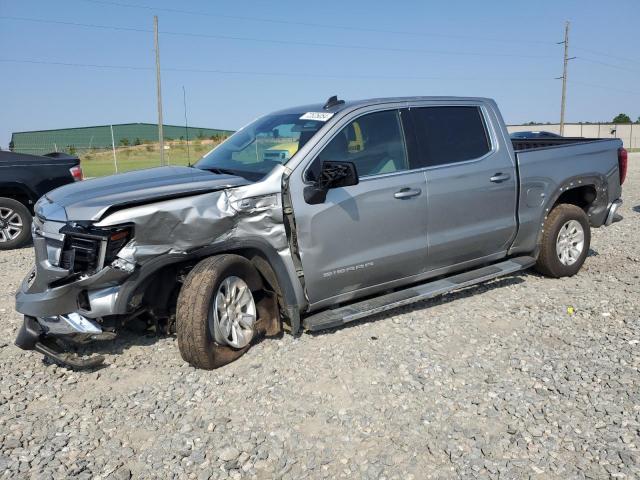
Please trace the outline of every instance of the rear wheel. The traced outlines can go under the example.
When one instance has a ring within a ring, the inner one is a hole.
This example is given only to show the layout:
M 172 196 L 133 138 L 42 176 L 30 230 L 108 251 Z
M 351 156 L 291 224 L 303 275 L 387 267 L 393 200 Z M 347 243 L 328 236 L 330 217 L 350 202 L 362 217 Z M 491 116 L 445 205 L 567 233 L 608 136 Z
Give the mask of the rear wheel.
M 540 248 L 540 252 L 535 268 L 544 275 L 556 278 L 574 275 L 579 271 L 585 260 L 590 246 L 590 227 L 587 215 L 581 208 L 570 204 L 559 204 L 552 210 L 545 221 Z
M 0 197 L 0 250 L 6 250 L 19 247 L 25 244 L 30 239 L 32 218 L 31 214 L 25 205 L 11 198 Z
M 186 278 L 178 297 L 176 315 L 176 330 L 180 352 L 183 359 L 198 368 L 212 369 L 230 362 L 243 354 L 249 347 L 258 334 L 257 321 L 258 312 L 254 295 L 262 289 L 261 278 L 251 263 L 242 256 L 226 254 L 204 259 L 193 268 Z

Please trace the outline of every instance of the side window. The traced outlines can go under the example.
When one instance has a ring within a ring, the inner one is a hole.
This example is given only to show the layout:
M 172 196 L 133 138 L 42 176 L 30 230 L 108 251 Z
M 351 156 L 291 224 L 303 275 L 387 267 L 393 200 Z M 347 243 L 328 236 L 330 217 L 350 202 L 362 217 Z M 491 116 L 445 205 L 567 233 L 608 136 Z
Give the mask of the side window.
M 422 152 L 424 166 L 433 166 L 475 159 L 484 155 L 491 150 L 490 142 L 481 111 L 478 107 L 428 107 L 412 109 L 416 136 Z
M 398 110 L 391 110 L 368 114 L 358 118 L 343 128 L 319 154 L 312 164 L 307 173 L 307 180 L 315 180 L 323 161 L 345 161 L 355 163 L 359 177 L 395 172 L 408 169 L 407 158 Z

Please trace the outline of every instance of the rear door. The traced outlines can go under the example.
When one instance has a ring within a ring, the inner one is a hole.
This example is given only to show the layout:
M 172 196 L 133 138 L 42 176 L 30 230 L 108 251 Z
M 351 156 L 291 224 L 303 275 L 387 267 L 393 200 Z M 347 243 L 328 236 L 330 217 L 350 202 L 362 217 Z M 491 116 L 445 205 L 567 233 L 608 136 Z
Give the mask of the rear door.
M 306 291 L 311 305 L 353 298 L 366 290 L 372 293 L 388 283 L 426 271 L 426 183 L 423 171 L 413 169 L 409 163 L 400 113 L 397 109 L 364 114 L 347 122 L 308 164 L 301 175 L 296 174 L 291 177 L 292 200 L 296 223 L 297 239 L 303 267 Z M 349 161 L 355 164 L 360 179 L 358 185 L 329 189 L 325 203 L 315 205 L 306 204 L 302 194 L 303 187 L 314 180 L 323 161 Z
M 480 103 L 469 105 L 430 106 L 411 109 L 415 133 L 418 141 L 420 161 L 425 168 L 427 187 L 428 219 L 427 232 L 429 253 L 428 258 L 428 270 L 435 270 L 468 262 L 490 260 L 504 256 L 516 232 L 516 172 L 513 158 L 492 126 L 497 120 L 490 110 Z

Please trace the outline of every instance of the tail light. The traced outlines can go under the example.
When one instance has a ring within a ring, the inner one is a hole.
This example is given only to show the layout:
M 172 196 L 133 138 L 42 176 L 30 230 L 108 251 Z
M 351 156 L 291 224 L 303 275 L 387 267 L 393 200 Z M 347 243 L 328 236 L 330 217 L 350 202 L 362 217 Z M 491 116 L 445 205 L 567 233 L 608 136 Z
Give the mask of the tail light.
M 83 180 L 83 175 L 81 167 L 79 165 L 71 168 L 70 167 L 70 172 L 74 180 L 75 181 L 79 181 Z
M 628 160 L 628 153 L 626 149 L 622 147 L 618 149 L 618 162 L 619 166 L 620 186 L 624 183 L 626 177 Z

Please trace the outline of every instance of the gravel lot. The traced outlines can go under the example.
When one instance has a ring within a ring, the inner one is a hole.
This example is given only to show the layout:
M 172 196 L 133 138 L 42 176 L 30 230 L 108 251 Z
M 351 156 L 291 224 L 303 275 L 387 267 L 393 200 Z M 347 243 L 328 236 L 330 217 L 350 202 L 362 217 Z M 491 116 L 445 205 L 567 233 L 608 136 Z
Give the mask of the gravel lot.
M 373 320 L 322 334 L 262 341 L 236 362 L 216 371 L 198 371 L 182 363 L 175 339 L 130 334 L 101 348 L 106 348 L 108 367 L 89 373 L 74 372 L 44 361 L 40 354 L 22 352 L 12 343 L 22 318 L 13 310 L 13 293 L 34 260 L 30 249 L 0 253 L 0 447 L 0 478 L 292 478 L 514 478 L 640 478 L 640 154 L 631 155 L 621 223 L 593 232 L 592 251 L 582 271 L 573 278 L 552 281 L 527 272 L 382 315 Z

